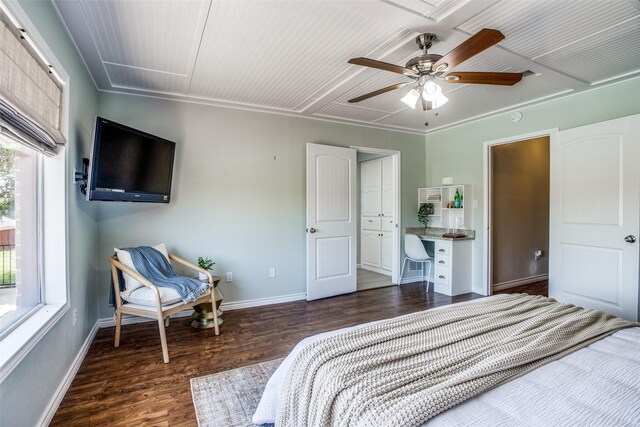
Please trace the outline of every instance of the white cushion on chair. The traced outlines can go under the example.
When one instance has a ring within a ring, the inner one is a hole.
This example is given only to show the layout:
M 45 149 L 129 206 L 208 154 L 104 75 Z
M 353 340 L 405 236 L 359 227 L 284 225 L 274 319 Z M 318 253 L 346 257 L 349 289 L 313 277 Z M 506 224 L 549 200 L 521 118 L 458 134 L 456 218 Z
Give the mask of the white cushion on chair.
M 134 278 L 129 275 L 125 272 L 123 272 L 126 290 L 121 292 L 121 297 L 126 300 L 129 295 L 134 291 L 145 286 Z M 131 256 L 127 251 L 116 248 L 114 248 L 118 259 L 121 263 L 135 271 L 138 272 L 133 263 Z M 169 260 L 166 244 L 162 243 L 152 247 L 160 252 Z M 152 305 L 156 305 L 154 300 Z
M 128 303 L 146 306 L 150 306 L 155 307 L 156 303 L 155 294 L 153 290 L 142 285 L 142 287 L 136 289 L 127 294 L 128 295 L 121 294 L 122 298 Z M 173 289 L 165 287 L 157 287 L 159 292 L 162 306 L 173 304 L 177 302 L 181 302 L 182 300 L 178 293 Z

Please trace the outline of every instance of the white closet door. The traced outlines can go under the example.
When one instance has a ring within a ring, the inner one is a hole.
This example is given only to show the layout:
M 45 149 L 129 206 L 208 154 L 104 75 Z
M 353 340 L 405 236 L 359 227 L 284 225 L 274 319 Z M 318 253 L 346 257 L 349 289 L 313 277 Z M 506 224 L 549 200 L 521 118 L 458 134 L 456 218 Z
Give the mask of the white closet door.
M 639 266 L 639 244 L 636 240 L 640 233 L 640 135 L 640 114 L 560 132 L 551 141 L 551 167 L 549 295 L 557 300 L 604 311 L 632 320 L 638 320 Z
M 380 189 L 381 175 L 381 164 L 380 160 L 361 162 L 361 212 L 362 216 L 378 216 L 381 212 L 381 193 Z
M 381 257 L 381 242 L 379 232 L 373 231 L 361 230 L 361 264 L 377 268 L 381 267 L 380 263 Z
M 381 160 L 381 212 L 383 216 L 393 218 L 394 214 L 394 193 L 393 189 L 394 185 L 393 166 L 393 162 L 391 157 L 386 157 Z
M 356 196 L 356 150 L 316 144 L 307 144 L 307 299 L 311 300 L 356 291 L 357 211 Z
M 383 232 L 380 237 L 381 255 L 381 267 L 383 270 L 390 271 L 392 270 L 393 256 L 392 258 L 393 250 L 393 232 Z

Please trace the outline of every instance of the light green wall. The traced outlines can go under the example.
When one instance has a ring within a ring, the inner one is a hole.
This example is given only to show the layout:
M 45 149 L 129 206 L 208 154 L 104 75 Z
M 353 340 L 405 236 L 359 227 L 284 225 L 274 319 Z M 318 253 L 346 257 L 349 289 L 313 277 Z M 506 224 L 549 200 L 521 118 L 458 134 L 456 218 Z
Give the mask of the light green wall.
M 70 75 L 70 132 L 67 153 L 67 185 L 70 309 L 0 386 L 0 426 L 36 425 L 97 319 L 112 316 L 112 310 L 106 303 L 109 283 L 106 258 L 116 245 L 126 246 L 164 241 L 174 251 L 190 259 L 202 255 L 216 258 L 216 272 L 234 271 L 234 284 L 222 284 L 228 302 L 305 292 L 305 142 L 313 142 L 344 146 L 356 145 L 402 150 L 402 227 L 417 225 L 415 201 L 418 187 L 439 184 L 441 176 L 454 176 L 457 183 L 473 184 L 474 198 L 481 203 L 474 212 L 473 224 L 478 237 L 474 244 L 474 288 L 478 290 L 482 269 L 482 142 L 554 127 L 569 128 L 640 112 L 640 79 L 634 80 L 523 109 L 525 116 L 523 123 L 513 125 L 506 114 L 423 136 L 306 119 L 124 95 L 101 93 L 99 98 L 81 60 L 49 2 L 23 1 L 21 5 Z M 71 181 L 72 172 L 89 153 L 93 118 L 98 112 L 104 116 L 157 134 L 178 142 L 173 199 L 170 205 L 85 202 Z M 277 279 L 268 279 L 267 273 L 270 266 L 277 267 Z M 72 316 L 74 308 L 78 310 L 78 324 L 73 327 Z
M 36 425 L 56 391 L 97 319 L 97 304 L 95 280 L 97 239 L 97 207 L 85 201 L 72 181 L 72 171 L 81 164 L 81 158 L 89 155 L 92 123 L 97 110 L 97 92 L 82 62 L 50 2 L 23 1 L 21 5 L 48 45 L 70 76 L 69 134 L 66 153 L 67 168 L 65 184 L 67 188 L 68 276 L 70 291 L 69 302 L 71 308 L 67 312 L 0 385 L 0 425 L 4 427 L 19 427 Z M 78 324 L 73 326 L 73 309 L 78 311 Z
M 478 200 L 478 208 L 473 209 L 473 227 L 476 231 L 476 239 L 473 244 L 473 288 L 476 292 L 482 290 L 483 260 L 483 245 L 484 233 L 482 229 L 484 220 L 483 191 L 483 142 L 521 135 L 553 128 L 567 129 L 634 114 L 640 113 L 640 77 L 619 83 L 521 109 L 524 115 L 523 122 L 513 124 L 510 120 L 511 113 L 506 113 L 426 135 L 426 163 L 427 171 L 426 180 L 428 185 L 439 185 L 443 176 L 453 176 L 456 183 L 472 185 L 473 199 Z
M 417 188 L 424 185 L 426 170 L 424 136 L 274 114 L 269 114 L 120 94 L 102 93 L 99 102 L 100 115 L 177 142 L 172 202 L 168 205 L 99 202 L 99 260 L 105 260 L 115 247 L 166 242 L 170 250 L 194 261 L 199 254 L 216 260 L 215 273 L 234 272 L 234 283 L 223 283 L 221 288 L 227 302 L 273 297 L 302 293 L 306 291 L 305 178 L 305 144 L 309 142 L 343 146 L 355 145 L 402 150 L 402 226 L 417 226 L 416 201 Z M 107 304 L 109 277 L 105 261 L 99 265 L 99 287 L 100 318 L 110 317 L 114 311 Z M 277 268 L 277 278 L 268 278 L 268 267 Z

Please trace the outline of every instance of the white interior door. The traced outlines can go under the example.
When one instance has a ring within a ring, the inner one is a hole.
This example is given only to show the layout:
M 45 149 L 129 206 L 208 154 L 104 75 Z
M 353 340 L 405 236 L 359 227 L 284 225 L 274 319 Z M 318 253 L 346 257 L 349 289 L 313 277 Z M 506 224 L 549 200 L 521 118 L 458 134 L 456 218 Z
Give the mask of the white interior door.
M 559 132 L 551 141 L 550 162 L 551 169 L 549 295 L 557 300 L 604 311 L 632 320 L 638 320 L 639 298 L 639 245 L 637 241 L 640 225 L 640 134 L 637 130 L 640 123 L 640 116 L 636 115 Z
M 312 300 L 356 291 L 357 212 L 356 197 L 356 149 L 336 147 L 309 143 L 307 147 L 307 299 Z

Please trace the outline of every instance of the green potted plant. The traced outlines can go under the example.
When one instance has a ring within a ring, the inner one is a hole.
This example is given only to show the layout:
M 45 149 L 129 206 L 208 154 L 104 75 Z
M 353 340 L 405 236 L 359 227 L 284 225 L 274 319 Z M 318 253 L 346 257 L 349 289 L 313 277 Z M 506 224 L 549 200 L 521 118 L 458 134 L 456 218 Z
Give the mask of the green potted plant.
M 209 258 L 204 258 L 200 256 L 197 258 L 198 264 L 199 267 L 208 271 L 212 271 L 214 264 L 215 266 L 215 262 Z M 208 279 L 207 275 L 205 273 L 199 272 L 199 279 L 205 281 L 209 280 Z
M 433 214 L 433 204 L 429 203 L 424 203 L 426 204 L 421 204 L 419 209 L 418 212 L 418 220 L 421 226 L 426 228 L 427 226 L 428 228 L 429 219 L 429 215 Z

